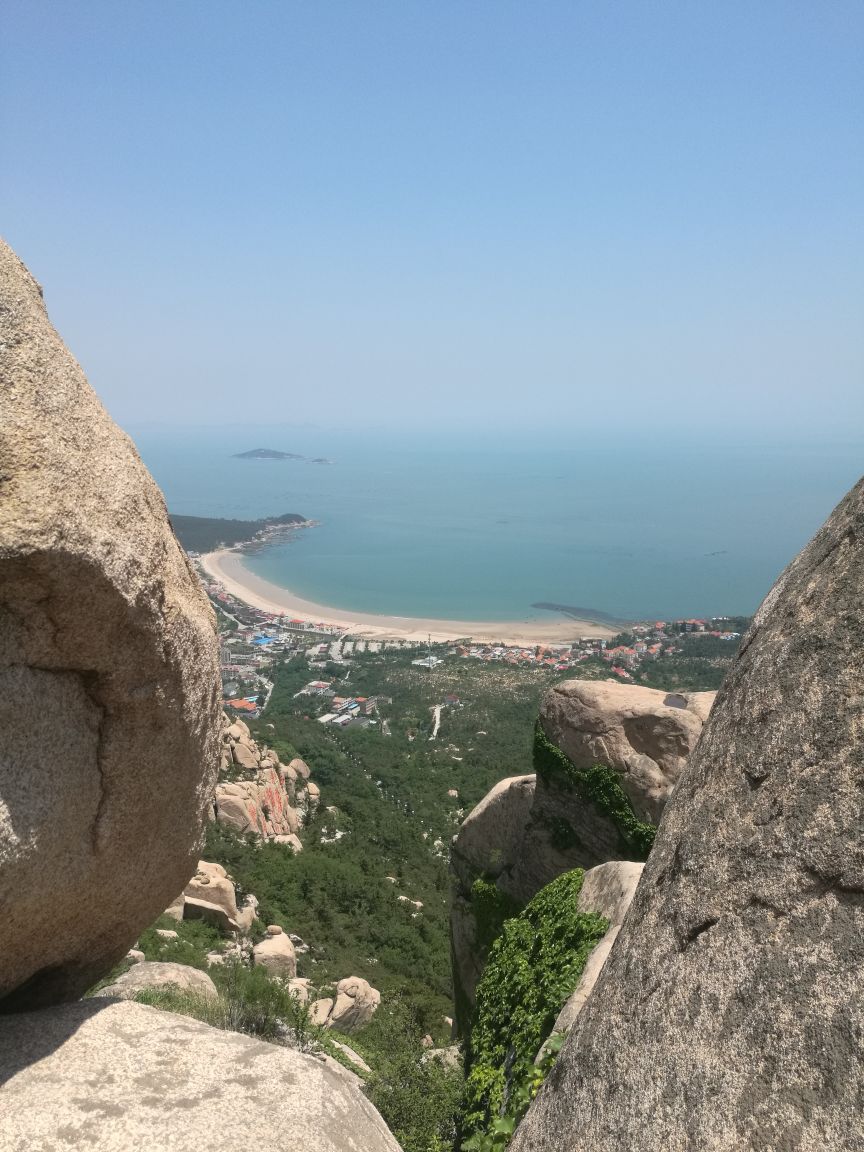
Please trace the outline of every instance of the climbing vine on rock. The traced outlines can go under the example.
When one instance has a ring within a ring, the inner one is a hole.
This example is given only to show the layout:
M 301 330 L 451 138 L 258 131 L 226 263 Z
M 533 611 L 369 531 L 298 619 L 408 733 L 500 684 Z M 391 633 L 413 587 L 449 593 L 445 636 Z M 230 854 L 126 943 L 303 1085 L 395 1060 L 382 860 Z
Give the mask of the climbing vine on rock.
M 471 1065 L 467 1081 L 463 1133 L 464 1137 L 506 1135 L 513 1127 L 506 1118 L 525 1108 L 539 1085 L 532 1070 L 535 1056 L 552 1029 L 557 1014 L 577 984 L 589 954 L 609 926 L 601 916 L 577 912 L 577 901 L 584 874 L 579 868 L 556 879 L 533 898 L 519 916 L 506 922 L 491 950 L 488 962 L 477 988 L 475 1023 L 472 1032 Z
M 656 825 L 639 820 L 614 771 L 603 765 L 595 765 L 588 769 L 578 769 L 560 748 L 549 739 L 538 720 L 535 725 L 534 746 L 534 766 L 538 776 L 545 784 L 573 791 L 590 803 L 615 826 L 622 840 L 623 846 L 639 860 L 647 860 L 656 832 Z

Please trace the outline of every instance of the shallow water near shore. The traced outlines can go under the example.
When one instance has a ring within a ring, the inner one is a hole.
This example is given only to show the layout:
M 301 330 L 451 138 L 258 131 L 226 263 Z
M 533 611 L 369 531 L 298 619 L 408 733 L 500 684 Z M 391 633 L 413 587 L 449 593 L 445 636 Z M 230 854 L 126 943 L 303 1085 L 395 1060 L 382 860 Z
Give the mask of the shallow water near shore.
M 678 442 L 620 445 L 614 437 L 570 445 L 497 439 L 484 443 L 409 442 L 395 437 L 280 429 L 150 429 L 129 429 L 173 512 L 207 516 L 253 518 L 291 511 L 320 521 L 320 525 L 252 555 L 245 561 L 255 574 L 320 604 L 355 611 L 464 620 L 550 619 L 535 603 L 554 603 L 625 619 L 753 612 L 776 578 L 860 475 L 864 453 L 860 444 L 774 445 Z M 237 459 L 231 454 L 260 446 L 332 459 L 334 464 Z

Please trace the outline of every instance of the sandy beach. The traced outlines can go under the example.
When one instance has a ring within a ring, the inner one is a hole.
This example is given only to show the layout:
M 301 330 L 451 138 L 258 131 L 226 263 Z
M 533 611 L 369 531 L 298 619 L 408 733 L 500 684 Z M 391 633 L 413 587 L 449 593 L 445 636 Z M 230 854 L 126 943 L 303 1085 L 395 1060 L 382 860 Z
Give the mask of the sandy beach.
M 465 621 L 379 615 L 334 609 L 302 599 L 291 592 L 253 574 L 243 563 L 243 554 L 228 548 L 200 556 L 199 562 L 211 579 L 220 583 L 229 594 L 260 610 L 343 627 L 353 635 L 374 639 L 390 638 L 423 641 L 430 635 L 433 642 L 447 642 L 462 638 L 516 645 L 549 644 L 571 642 L 584 637 L 609 638 L 615 635 L 615 630 L 605 626 L 550 613 L 538 618 L 519 621 Z

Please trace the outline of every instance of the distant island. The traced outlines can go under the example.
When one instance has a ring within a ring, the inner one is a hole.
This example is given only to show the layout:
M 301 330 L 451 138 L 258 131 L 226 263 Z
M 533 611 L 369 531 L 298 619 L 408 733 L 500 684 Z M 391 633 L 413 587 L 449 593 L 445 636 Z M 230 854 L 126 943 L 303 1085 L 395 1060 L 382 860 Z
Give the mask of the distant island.
M 265 448 L 256 448 L 239 453 L 233 454 L 233 458 L 255 460 L 296 460 L 305 461 L 317 464 L 333 464 L 332 460 L 323 457 L 309 458 L 300 454 Z
M 305 458 L 302 455 L 265 448 L 258 448 L 234 454 L 234 458 L 247 459 L 290 460 L 288 459 L 301 460 Z
M 180 543 L 187 552 L 206 553 L 222 548 L 229 548 L 245 544 L 252 545 L 263 544 L 279 534 L 302 527 L 310 526 L 313 522 L 296 513 L 288 513 L 280 516 L 249 520 L 214 518 L 169 514 L 169 520 Z

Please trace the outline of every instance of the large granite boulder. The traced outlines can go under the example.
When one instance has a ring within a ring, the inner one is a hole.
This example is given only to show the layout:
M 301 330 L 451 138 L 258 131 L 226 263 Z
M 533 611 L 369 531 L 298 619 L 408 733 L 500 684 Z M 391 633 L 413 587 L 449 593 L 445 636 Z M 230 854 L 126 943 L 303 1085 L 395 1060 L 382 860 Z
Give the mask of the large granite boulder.
M 821 531 L 781 576 L 761 607 L 722 689 L 696 752 L 671 799 L 625 923 L 595 988 L 572 1029 L 556 1066 L 513 1140 L 512 1152 L 653 1152 L 657 1149 L 727 1152 L 758 1148 L 807 1152 L 864 1148 L 861 1119 L 864 1102 L 864 663 L 864 480 L 840 504 Z
M 218 762 L 219 678 L 214 614 L 168 522 L 164 500 L 127 436 L 113 424 L 47 318 L 40 287 L 10 249 L 0 241 L 0 724 L 3 734 L 0 780 L 0 997 L 6 1009 L 21 1009 L 76 997 L 123 957 L 143 927 L 154 920 L 192 874 Z
M 211 999 L 217 999 L 218 992 L 214 983 L 207 973 L 191 966 L 177 963 L 142 961 L 135 964 L 112 983 L 99 990 L 97 996 L 133 999 L 139 991 L 170 988 L 182 992 L 192 993 Z
M 223 714 L 220 778 L 214 795 L 213 815 L 216 820 L 240 835 L 254 834 L 264 840 L 301 845 L 297 836 L 304 818 L 316 808 L 320 797 L 319 789 L 308 780 L 309 771 L 303 762 L 295 759 L 292 765 L 304 765 L 305 777 L 294 766 L 281 764 L 275 751 L 254 742 L 247 724 L 239 720 L 231 721 Z
M 586 769 L 600 763 L 614 770 L 638 817 L 656 824 L 668 798 L 695 747 L 716 694 L 711 692 L 683 695 L 610 680 L 592 681 L 570 679 L 552 687 L 541 705 L 541 723 L 548 738 L 560 748 L 577 769 Z
M 494 882 L 503 903 L 517 910 L 556 878 L 576 868 L 592 869 L 607 861 L 645 859 L 644 831 L 651 832 L 697 741 L 716 694 L 711 692 L 682 695 L 608 681 L 569 680 L 552 687 L 542 702 L 535 746 L 536 774 L 501 781 L 466 818 L 451 846 L 451 949 L 458 1032 L 467 1035 L 477 982 L 485 966 L 490 941 L 479 925 L 473 889 L 478 879 Z M 633 821 L 642 825 L 643 841 L 633 838 L 608 809 L 590 799 L 590 789 L 574 786 L 572 775 L 596 772 L 598 765 L 618 787 L 624 807 L 632 810 Z
M 192 1019 L 133 1003 L 90 1000 L 38 1012 L 0 1017 L 1 1146 L 21 1152 L 66 1148 L 85 1148 L 92 1152 L 140 1149 L 180 1152 L 234 1152 L 239 1148 L 279 1152 L 401 1152 L 376 1109 L 356 1086 L 356 1077 L 335 1064 L 239 1034 L 217 1030 Z

